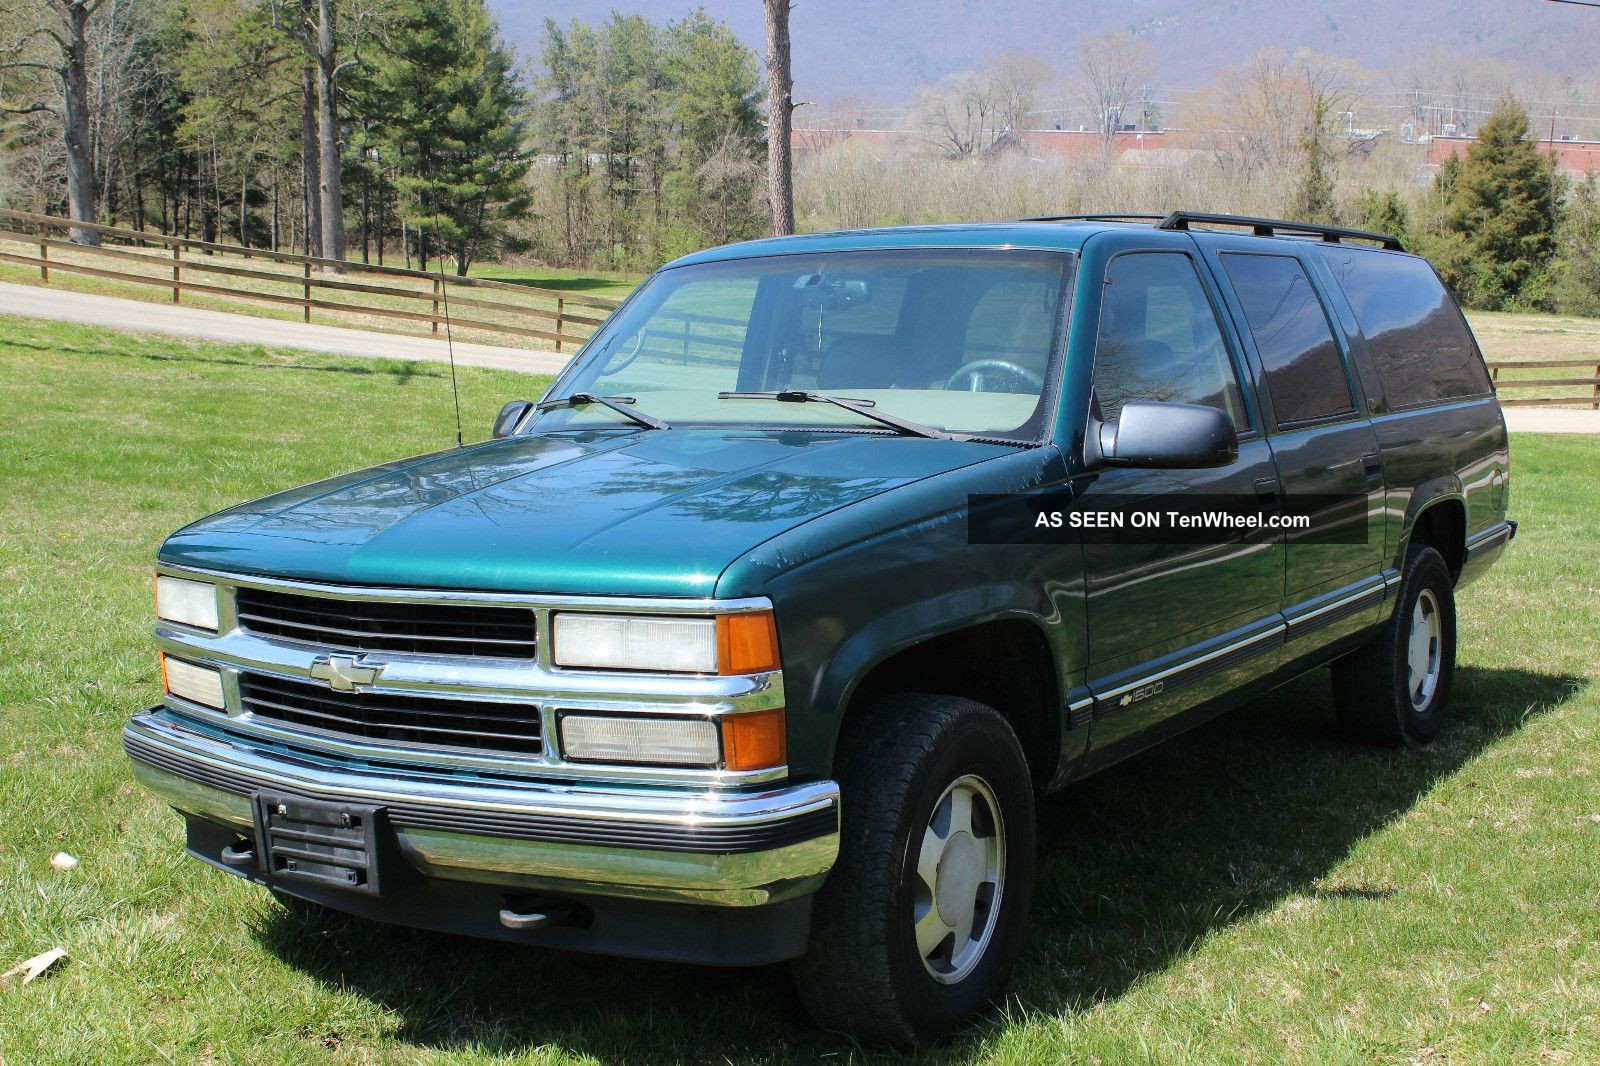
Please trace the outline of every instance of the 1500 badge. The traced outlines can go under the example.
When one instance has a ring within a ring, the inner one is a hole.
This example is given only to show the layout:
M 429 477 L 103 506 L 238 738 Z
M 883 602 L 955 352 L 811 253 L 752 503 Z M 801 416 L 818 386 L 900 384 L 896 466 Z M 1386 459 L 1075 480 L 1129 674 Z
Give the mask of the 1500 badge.
M 1126 707 L 1132 704 L 1149 698 L 1159 694 L 1164 690 L 1164 681 L 1154 681 L 1126 693 L 1118 700 L 1119 706 Z

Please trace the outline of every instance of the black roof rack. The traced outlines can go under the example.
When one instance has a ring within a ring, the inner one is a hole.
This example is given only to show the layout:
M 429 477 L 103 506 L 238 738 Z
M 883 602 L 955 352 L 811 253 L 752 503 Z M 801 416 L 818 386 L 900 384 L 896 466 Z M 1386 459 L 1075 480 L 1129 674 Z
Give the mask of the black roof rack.
M 1171 216 L 1159 214 L 1131 213 L 1089 213 L 1085 214 L 1069 214 L 1029 217 L 1018 220 L 1025 222 L 1099 221 L 1161 221 Z
M 1371 241 L 1388 250 L 1405 251 L 1402 242 L 1396 236 L 1362 230 L 1286 220 L 1234 215 L 1181 211 L 1165 214 L 1125 213 L 1089 213 L 1030 217 L 1019 220 L 1026 222 L 1104 221 L 1115 222 L 1156 222 L 1158 229 L 1188 231 L 1192 224 L 1245 227 L 1258 236 L 1284 236 L 1315 237 L 1330 243 L 1339 243 L 1345 240 Z
M 1275 236 L 1280 235 L 1317 237 L 1326 242 L 1338 243 L 1344 240 L 1374 241 L 1387 250 L 1404 251 L 1402 241 L 1392 235 L 1354 229 L 1275 219 L 1181 211 L 1175 211 L 1162 218 L 1157 228 L 1172 230 L 1189 230 L 1192 224 L 1247 227 L 1257 236 Z

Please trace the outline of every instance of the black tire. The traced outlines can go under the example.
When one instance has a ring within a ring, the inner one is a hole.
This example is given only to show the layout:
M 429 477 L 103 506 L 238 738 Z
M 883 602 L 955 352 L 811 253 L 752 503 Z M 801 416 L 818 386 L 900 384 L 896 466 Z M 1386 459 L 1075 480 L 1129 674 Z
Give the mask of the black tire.
M 1428 545 L 1414 545 L 1408 550 L 1393 613 L 1374 640 L 1332 664 L 1334 704 L 1341 727 L 1351 739 L 1368 744 L 1393 747 L 1413 747 L 1428 743 L 1439 731 L 1448 711 L 1455 664 L 1456 642 L 1456 617 L 1451 576 L 1441 553 Z M 1408 659 L 1413 631 L 1413 616 L 1424 596 L 1436 607 L 1439 630 L 1437 637 L 1438 674 L 1425 698 L 1413 687 Z
M 1025 758 L 1012 728 L 994 709 L 975 701 L 947 696 L 905 694 L 879 701 L 843 741 L 836 770 L 842 793 L 842 826 L 839 859 L 816 898 L 808 954 L 792 966 L 804 1005 L 821 1026 L 876 1045 L 915 1046 L 948 1033 L 1002 995 L 1023 943 L 1034 875 L 1035 819 L 1031 782 Z M 1003 826 L 1003 833 L 985 832 L 984 797 L 975 802 L 972 840 L 1000 838 L 1003 858 L 988 850 L 1001 877 L 998 904 L 986 904 L 980 887 L 976 910 L 996 914 L 986 943 L 973 948 L 964 975 L 956 969 L 937 979 L 925 964 L 913 926 L 919 905 L 924 915 L 932 904 L 916 871 L 925 830 L 947 790 L 975 778 L 987 785 Z

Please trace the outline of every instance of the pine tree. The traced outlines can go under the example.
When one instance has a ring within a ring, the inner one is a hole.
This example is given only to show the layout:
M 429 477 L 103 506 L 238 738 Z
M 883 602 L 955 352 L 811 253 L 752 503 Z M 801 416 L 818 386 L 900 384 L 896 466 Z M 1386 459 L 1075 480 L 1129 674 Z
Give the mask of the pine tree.
M 1559 248 L 1554 266 L 1556 303 L 1561 312 L 1589 316 L 1600 315 L 1600 179 L 1592 172 L 1571 188 L 1558 237 Z
M 1468 295 L 1475 305 L 1493 310 L 1513 301 L 1535 302 L 1555 250 L 1555 237 L 1559 214 L 1559 179 L 1552 156 L 1541 152 L 1530 136 L 1527 111 L 1517 99 L 1508 95 L 1497 105 L 1462 161 L 1446 211 L 1445 228 L 1460 237 L 1466 251 Z
M 1459 187 L 1462 166 L 1460 156 L 1452 155 L 1444 160 L 1434 178 L 1434 193 L 1447 202 L 1453 200 Z
M 1408 239 L 1410 227 L 1410 216 L 1405 202 L 1398 191 L 1392 188 L 1381 191 L 1368 188 L 1360 193 L 1354 206 L 1358 226 L 1369 231 L 1397 236 L 1404 242 Z
M 577 21 L 564 27 L 547 20 L 536 111 L 538 144 L 560 165 L 555 171 L 563 221 L 546 229 L 554 257 L 604 267 L 652 265 L 699 247 L 757 236 L 765 232 L 760 191 L 764 157 L 757 59 L 728 26 L 697 9 L 680 21 L 660 26 L 639 15 L 614 14 L 596 27 Z
M 764 151 L 762 117 L 758 108 L 759 77 L 755 58 L 728 26 L 697 10 L 678 23 L 669 24 L 665 38 L 664 74 L 673 89 L 669 112 L 672 132 L 673 166 L 665 188 L 673 222 L 659 238 L 658 257 L 666 259 L 703 246 L 766 235 L 759 208 Z
M 420 231 L 419 256 L 447 252 L 454 258 L 456 274 L 464 276 L 473 261 L 502 244 L 510 222 L 525 215 L 530 202 L 524 182 L 531 162 L 523 143 L 522 94 L 514 79 L 512 54 L 498 36 L 497 27 L 483 0 L 414 0 L 391 35 L 386 57 L 374 78 L 375 92 L 388 102 L 387 154 L 399 161 L 402 173 L 397 183 L 402 216 Z

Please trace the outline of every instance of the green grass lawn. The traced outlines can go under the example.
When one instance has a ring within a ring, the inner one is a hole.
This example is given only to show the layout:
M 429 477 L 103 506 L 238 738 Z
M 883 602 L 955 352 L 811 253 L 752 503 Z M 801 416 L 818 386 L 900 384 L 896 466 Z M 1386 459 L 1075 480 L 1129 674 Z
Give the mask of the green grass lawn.
M 357 466 L 449 445 L 453 431 L 446 369 L 164 340 L 0 317 L 0 951 L 0 971 L 58 944 L 70 959 L 31 985 L 0 984 L 0 1062 L 437 1063 L 844 1062 L 874 1057 L 808 1027 L 779 969 L 720 971 L 562 954 L 339 920 L 309 925 L 281 910 L 263 890 L 182 857 L 179 819 L 131 783 L 117 734 L 124 719 L 159 698 L 151 626 L 151 559 L 162 536 L 186 521 L 239 500 Z M 927 1056 L 935 1062 L 1580 1062 L 1600 1059 L 1600 607 L 1600 439 L 1521 437 L 1514 442 L 1514 512 L 1523 530 L 1497 569 L 1463 596 L 1456 717 L 1433 746 L 1415 754 L 1357 749 L 1335 738 L 1321 674 L 1125 764 L 1045 803 L 1034 932 L 1003 1012 Z M 468 438 L 482 437 L 502 400 L 536 393 L 541 382 L 491 371 L 461 371 Z M 67 873 L 48 864 L 63 849 L 82 861 Z

